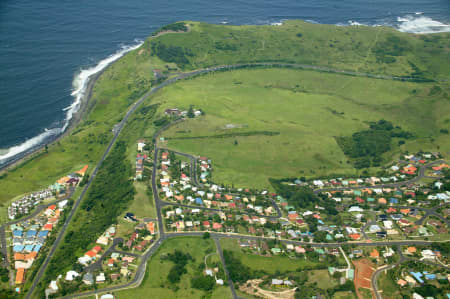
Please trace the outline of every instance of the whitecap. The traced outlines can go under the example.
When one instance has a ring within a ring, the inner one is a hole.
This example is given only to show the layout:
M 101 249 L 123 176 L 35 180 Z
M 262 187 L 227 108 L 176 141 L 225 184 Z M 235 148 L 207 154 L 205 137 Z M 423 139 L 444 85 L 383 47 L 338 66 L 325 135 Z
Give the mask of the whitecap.
M 443 32 L 450 32 L 450 25 L 432 19 L 428 17 L 422 15 L 418 16 L 407 15 L 407 16 L 397 18 L 398 23 L 397 27 L 399 31 L 411 33 L 422 34 L 436 33 Z

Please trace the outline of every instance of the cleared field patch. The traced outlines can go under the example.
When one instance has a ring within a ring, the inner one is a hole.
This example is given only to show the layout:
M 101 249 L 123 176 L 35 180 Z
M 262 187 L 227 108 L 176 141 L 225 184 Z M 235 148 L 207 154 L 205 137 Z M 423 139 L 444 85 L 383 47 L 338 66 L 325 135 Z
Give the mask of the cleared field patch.
M 359 290 L 360 288 L 365 289 L 372 291 L 371 280 L 372 275 L 375 271 L 375 267 L 374 266 L 369 260 L 365 259 L 361 259 L 361 260 L 352 261 L 355 267 L 355 280 L 354 278 L 355 289 L 357 290 L 357 294 L 358 298 L 363 298 L 363 296 Z
M 322 262 L 313 262 L 306 259 L 300 258 L 295 259 L 284 256 L 273 256 L 269 257 L 252 254 L 245 253 L 239 246 L 236 240 L 224 238 L 220 240 L 221 244 L 223 250 L 228 250 L 232 251 L 241 262 L 253 270 L 262 271 L 268 274 L 273 275 L 278 271 L 282 273 L 289 272 L 295 272 L 305 267 L 313 267 L 318 265 Z
M 336 142 L 336 136 L 350 136 L 354 133 L 368 128 L 368 122 L 385 119 L 416 135 L 416 139 L 406 140 L 405 149 L 409 146 L 436 150 L 439 144 L 441 149 L 450 150 L 450 138 L 439 133 L 443 114 L 437 110 L 450 108 L 442 104 L 445 100 L 439 97 L 427 97 L 433 84 L 392 81 L 348 76 L 293 69 L 246 69 L 210 74 L 175 84 L 166 88 L 155 96 L 155 102 L 161 103 L 159 115 L 167 108 L 189 109 L 189 104 L 204 111 L 204 116 L 177 124 L 164 133 L 168 147 L 196 155 L 206 156 L 212 159 L 214 168 L 213 179 L 217 182 L 236 186 L 269 187 L 268 178 L 297 177 L 314 177 L 331 174 L 353 175 L 357 173 Z M 400 139 L 394 138 L 391 151 L 383 155 L 387 162 L 400 150 L 397 143 Z

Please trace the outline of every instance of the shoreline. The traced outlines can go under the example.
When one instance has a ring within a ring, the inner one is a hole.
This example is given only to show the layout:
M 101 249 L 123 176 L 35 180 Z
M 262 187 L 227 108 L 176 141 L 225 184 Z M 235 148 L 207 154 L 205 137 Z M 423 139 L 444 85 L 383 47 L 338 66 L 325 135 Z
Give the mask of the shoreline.
M 80 107 L 77 112 L 75 112 L 69 122 L 67 129 L 63 132 L 34 147 L 17 155 L 0 167 L 0 175 L 6 174 L 8 172 L 13 170 L 20 165 L 29 161 L 41 154 L 44 153 L 46 146 L 51 146 L 62 138 L 70 134 L 73 130 L 81 121 L 86 115 L 92 107 L 91 102 L 93 91 L 95 84 L 99 78 L 114 62 L 106 67 L 102 70 L 95 74 L 90 77 L 87 84 L 86 91 L 82 98 L 80 102 Z

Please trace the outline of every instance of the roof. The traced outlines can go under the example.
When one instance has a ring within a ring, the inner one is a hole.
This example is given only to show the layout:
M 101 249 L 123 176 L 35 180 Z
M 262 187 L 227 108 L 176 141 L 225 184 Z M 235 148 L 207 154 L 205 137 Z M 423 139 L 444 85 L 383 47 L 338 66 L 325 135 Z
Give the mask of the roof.
M 15 283 L 18 284 L 22 284 L 24 282 L 24 278 L 25 270 L 24 268 L 19 268 L 18 270 L 17 268 Z
M 95 257 L 96 255 L 96 253 L 90 250 L 91 251 L 86 252 L 85 255 L 91 257 Z
M 76 172 L 77 173 L 84 176 L 88 168 L 88 165 L 85 165 L 82 169 Z

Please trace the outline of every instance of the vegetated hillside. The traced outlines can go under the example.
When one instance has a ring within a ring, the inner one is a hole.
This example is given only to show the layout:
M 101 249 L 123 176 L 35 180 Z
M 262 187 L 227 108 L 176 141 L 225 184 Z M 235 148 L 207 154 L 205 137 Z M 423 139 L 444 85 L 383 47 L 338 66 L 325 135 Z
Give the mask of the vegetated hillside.
M 159 57 L 163 61 L 175 63 L 183 69 L 193 69 L 207 66 L 253 62 L 279 62 L 326 66 L 340 69 L 390 75 L 426 78 L 430 79 L 449 78 L 450 68 L 443 61 L 449 61 L 450 34 L 446 33 L 429 35 L 418 35 L 402 33 L 388 27 L 348 26 L 320 25 L 299 21 L 287 21 L 281 26 L 238 26 L 216 25 L 194 22 L 186 22 L 191 31 L 184 34 L 170 34 L 147 40 L 144 47 L 150 51 L 151 55 Z

